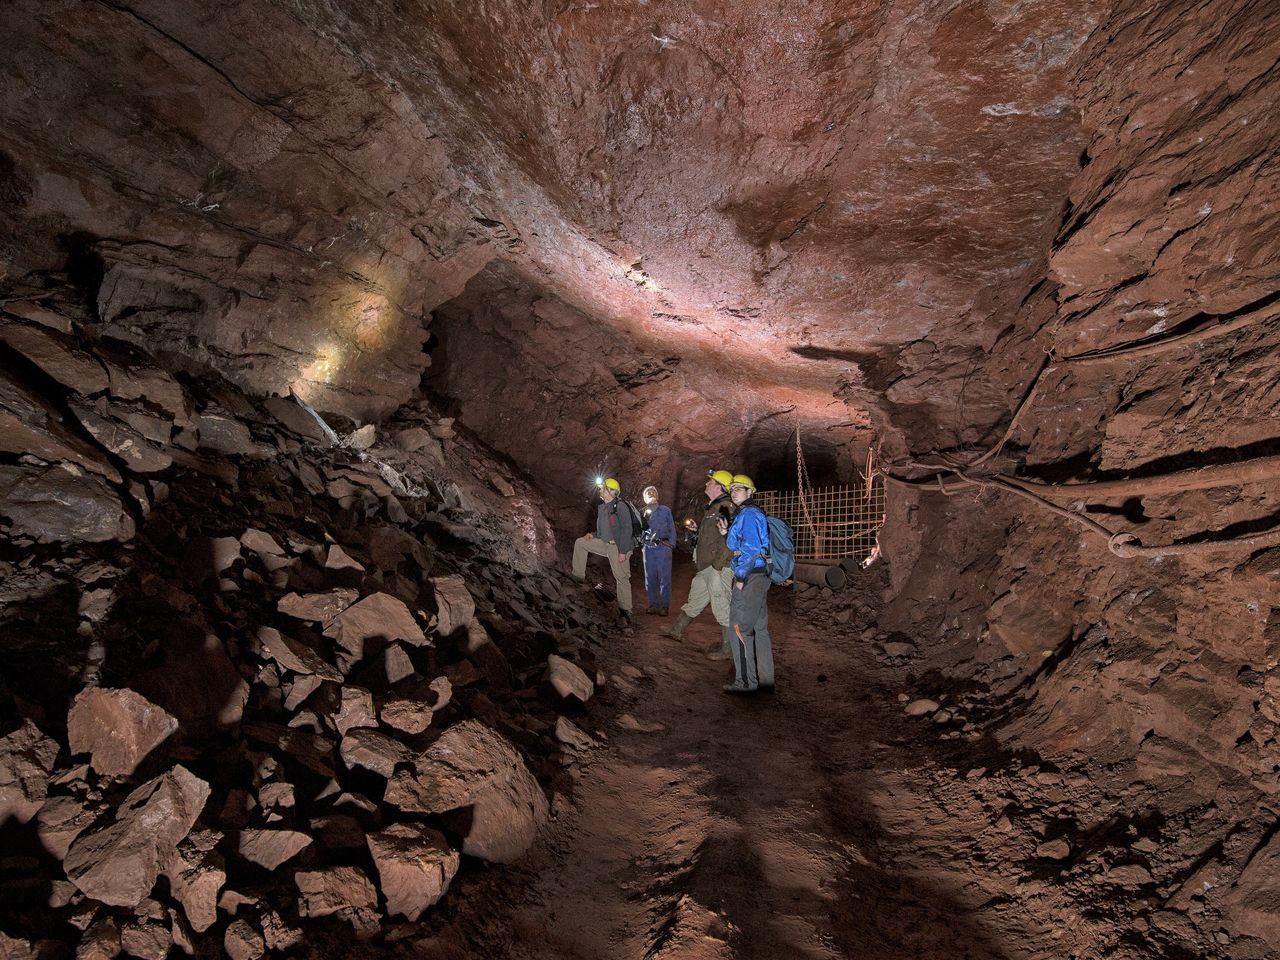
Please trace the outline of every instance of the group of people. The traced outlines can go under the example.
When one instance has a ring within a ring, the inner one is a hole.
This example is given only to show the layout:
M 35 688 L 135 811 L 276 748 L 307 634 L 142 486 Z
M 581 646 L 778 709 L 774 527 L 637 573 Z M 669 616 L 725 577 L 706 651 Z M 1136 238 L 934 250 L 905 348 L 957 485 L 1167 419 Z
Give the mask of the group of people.
M 709 606 L 721 630 L 721 640 L 707 651 L 711 659 L 732 660 L 736 676 L 725 692 L 747 694 L 774 686 L 774 666 L 767 620 L 770 540 L 765 513 L 754 501 L 755 485 L 749 476 L 711 469 L 704 489 L 707 501 L 696 530 L 695 567 L 687 601 L 667 635 L 681 641 L 687 628 Z M 616 478 L 599 480 L 596 530 L 578 538 L 574 545 L 571 577 L 585 584 L 588 556 L 605 556 L 615 577 L 619 615 L 629 624 L 633 610 L 629 560 L 637 545 L 642 545 L 649 614 L 667 617 L 670 605 L 672 557 L 677 535 L 671 508 L 660 504 L 657 488 L 651 485 L 643 490 L 644 512 L 625 501 Z

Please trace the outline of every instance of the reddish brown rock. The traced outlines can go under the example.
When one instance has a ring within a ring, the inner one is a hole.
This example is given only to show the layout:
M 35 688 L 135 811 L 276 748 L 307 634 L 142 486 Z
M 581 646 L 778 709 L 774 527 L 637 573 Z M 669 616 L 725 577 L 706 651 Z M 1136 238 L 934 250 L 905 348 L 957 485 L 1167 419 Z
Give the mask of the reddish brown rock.
M 114 918 L 106 917 L 95 922 L 87 929 L 76 949 L 76 960 L 112 960 L 120 954 L 122 945 L 119 924 Z
M 553 654 L 548 656 L 547 667 L 547 677 L 552 686 L 561 697 L 572 696 L 584 704 L 594 693 L 594 684 L 578 666 L 557 655 Z
M 74 797 L 62 796 L 48 799 L 39 811 L 37 833 L 43 846 L 58 860 L 64 860 L 73 840 L 96 821 L 100 812 L 97 807 Z
M 120 933 L 122 950 L 128 955 L 143 960 L 166 960 L 173 942 L 171 932 L 167 924 L 156 922 L 132 922 L 123 926 Z
M 194 830 L 163 860 L 162 871 L 168 879 L 171 893 L 181 905 L 186 919 L 195 932 L 204 932 L 216 922 L 219 896 L 226 879 L 225 864 L 222 857 L 215 849 L 223 834 L 210 830 Z
M 96 358 L 75 349 L 68 339 L 46 329 L 31 325 L 18 323 L 2 323 L 0 327 L 0 339 L 36 365 L 46 374 L 79 394 L 88 395 L 106 390 L 109 382 L 106 370 Z
M 84 690 L 76 697 L 69 712 L 67 726 L 70 751 L 74 754 L 90 753 L 90 765 L 99 773 L 107 776 L 130 775 L 152 750 L 171 736 L 178 729 L 178 720 L 166 711 L 132 690 L 91 687 Z
M 437 606 L 437 631 L 442 636 L 448 636 L 468 625 L 474 616 L 475 610 L 474 601 L 462 577 L 455 575 L 431 578 L 431 582 Z
M 341 756 L 348 767 L 361 767 L 388 778 L 392 776 L 397 765 L 409 759 L 413 754 L 407 747 L 390 737 L 375 730 L 357 729 L 347 734 L 340 743 Z
M 338 712 L 333 719 L 338 733 L 344 736 L 351 730 L 357 728 L 376 728 L 377 722 L 371 693 L 362 687 L 346 686 L 341 690 L 341 702 Z
M 303 674 L 284 686 L 286 695 L 283 704 L 285 711 L 294 711 L 306 701 L 324 682 L 324 678 L 311 674 Z
M 412 922 L 443 896 L 459 866 L 459 854 L 451 849 L 443 835 L 421 824 L 393 824 L 392 826 L 368 836 L 368 848 L 378 873 L 379 886 L 385 899 L 387 914 L 403 916 Z
M 262 934 L 245 920 L 239 919 L 229 924 L 224 934 L 223 943 L 226 954 L 232 960 L 258 960 L 265 953 L 265 943 Z
M 277 608 L 280 612 L 296 618 L 325 624 L 329 623 L 359 598 L 358 590 L 344 588 L 339 588 L 325 593 L 299 595 L 295 593 L 289 593 L 278 602 Z
M 400 644 L 395 643 L 388 646 L 383 653 L 383 671 L 388 684 L 393 685 L 413 675 L 415 671 L 413 663 L 409 655 Z
M 303 931 L 290 925 L 275 911 L 269 911 L 262 917 L 262 932 L 267 949 L 276 952 L 284 952 L 302 943 Z
M 322 917 L 357 908 L 371 909 L 376 907 L 376 891 L 366 875 L 357 867 L 339 866 L 311 871 L 299 871 L 294 878 L 299 894 L 298 910 L 302 917 Z
M 0 932 L 0 960 L 38 960 L 38 954 L 35 945 L 30 941 L 16 938 Z
M 324 633 L 345 650 L 353 662 L 363 659 L 366 640 L 377 638 L 393 641 L 399 640 L 415 645 L 428 643 L 425 635 L 406 605 L 398 599 L 386 593 L 376 593 L 343 610 L 326 627 Z
M 314 651 L 301 642 L 282 634 L 274 628 L 263 626 L 258 629 L 257 639 L 262 655 L 278 663 L 282 668 L 303 674 L 313 674 L 320 679 L 341 682 L 343 678 L 340 672 L 325 661 Z
M 13 531 L 43 542 L 97 542 L 131 539 L 135 532 L 135 523 L 116 493 L 98 477 L 85 475 L 73 464 L 45 467 L 0 465 L 0 502 L 4 504 L 2 515 L 8 518 Z
M 1234 883 L 1214 893 L 1212 898 L 1229 918 L 1236 929 L 1273 945 L 1280 936 L 1280 842 L 1273 833 L 1264 848 L 1257 851 Z
M 264 408 L 283 425 L 297 434 L 322 447 L 331 446 L 331 440 L 312 414 L 307 411 L 291 398 L 281 397 L 268 397 L 263 402 Z
M 12 818 L 23 824 L 32 819 L 45 803 L 48 782 L 59 748 L 57 743 L 43 734 L 33 722 L 25 719 L 18 729 L 0 740 L 0 826 Z
M 324 565 L 326 569 L 335 570 L 352 570 L 358 572 L 364 572 L 364 566 L 354 559 L 339 545 L 333 544 L 329 549 Z
M 130 470 L 136 473 L 151 473 L 167 469 L 173 462 L 172 456 L 149 441 L 136 431 L 122 423 L 102 416 L 88 407 L 74 406 L 73 410 L 78 420 L 102 447 L 126 462 Z
M 283 548 L 270 534 L 255 528 L 249 528 L 240 537 L 241 544 L 247 549 L 264 557 L 269 556 L 282 557 L 285 552 Z
M 268 870 L 273 870 L 311 845 L 312 839 L 306 834 L 294 830 L 248 829 L 241 831 L 236 851 L 243 858 Z
M 416 735 L 427 729 L 430 725 L 433 713 L 432 707 L 424 701 L 414 700 L 392 700 L 384 704 L 378 714 L 383 724 L 393 729 L 409 735 Z
M 231 417 L 215 414 L 202 414 L 197 417 L 199 441 L 200 447 L 220 454 L 249 456 L 260 455 L 264 452 L 254 440 L 247 426 L 243 423 Z
M 135 906 L 150 892 L 165 860 L 189 832 L 209 796 L 209 786 L 180 765 L 146 783 L 130 794 L 116 811 L 113 822 L 80 835 L 73 841 L 64 862 L 68 878 L 87 896 L 114 906 Z
M 398 771 L 389 782 L 385 802 L 411 812 L 439 813 L 471 805 L 473 818 L 462 851 L 494 862 L 510 862 L 520 857 L 532 844 L 549 813 L 546 798 L 519 755 L 505 739 L 477 721 L 465 721 L 449 728 L 410 768 Z

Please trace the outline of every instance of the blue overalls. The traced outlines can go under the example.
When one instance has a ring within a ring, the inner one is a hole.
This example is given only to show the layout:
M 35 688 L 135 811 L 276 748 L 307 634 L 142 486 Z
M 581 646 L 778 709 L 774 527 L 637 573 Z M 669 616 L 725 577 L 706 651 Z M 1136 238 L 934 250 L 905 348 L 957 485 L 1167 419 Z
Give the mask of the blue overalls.
M 651 609 L 667 610 L 670 604 L 672 565 L 672 552 L 676 539 L 676 533 L 673 515 L 669 507 L 661 505 L 644 510 L 647 523 L 645 534 L 643 556 L 648 603 Z

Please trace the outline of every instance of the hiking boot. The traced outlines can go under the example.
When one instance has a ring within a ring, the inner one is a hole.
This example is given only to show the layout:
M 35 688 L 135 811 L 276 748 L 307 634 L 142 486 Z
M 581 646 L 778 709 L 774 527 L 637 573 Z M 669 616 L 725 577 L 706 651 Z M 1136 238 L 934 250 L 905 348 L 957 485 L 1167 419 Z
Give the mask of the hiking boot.
M 667 617 L 669 612 L 667 607 L 663 607 L 657 609 L 653 611 L 654 615 L 661 617 Z
M 682 610 L 675 623 L 669 631 L 665 635 L 677 641 L 682 641 L 685 629 L 693 622 Z
M 736 682 L 724 685 L 722 689 L 727 693 L 736 694 L 749 694 L 756 693 L 758 688 L 754 687 L 749 687 Z
M 718 645 L 711 652 L 705 655 L 707 659 L 713 661 L 728 661 L 732 659 L 732 655 L 728 652 L 720 649 Z

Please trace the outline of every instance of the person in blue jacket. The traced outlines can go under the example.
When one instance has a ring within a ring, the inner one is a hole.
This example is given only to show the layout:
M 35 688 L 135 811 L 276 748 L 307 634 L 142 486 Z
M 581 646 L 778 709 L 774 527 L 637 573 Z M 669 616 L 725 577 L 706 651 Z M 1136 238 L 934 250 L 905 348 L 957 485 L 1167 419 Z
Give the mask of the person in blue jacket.
M 734 577 L 730 597 L 730 626 L 733 636 L 735 681 L 723 688 L 729 693 L 754 693 L 762 681 L 757 668 L 757 654 L 764 653 L 767 657 L 767 682 L 772 683 L 772 653 L 767 628 L 767 595 L 771 582 L 768 570 L 769 538 L 765 512 L 754 502 L 755 484 L 748 475 L 734 475 L 729 494 L 737 509 L 732 524 L 719 521 L 726 538 L 726 545 L 733 553 L 731 564 Z
M 669 507 L 660 504 L 657 487 L 650 485 L 643 490 L 645 528 L 643 556 L 646 587 L 649 606 L 645 613 L 666 617 L 670 603 L 672 571 L 672 552 L 676 542 L 676 529 L 672 512 Z

